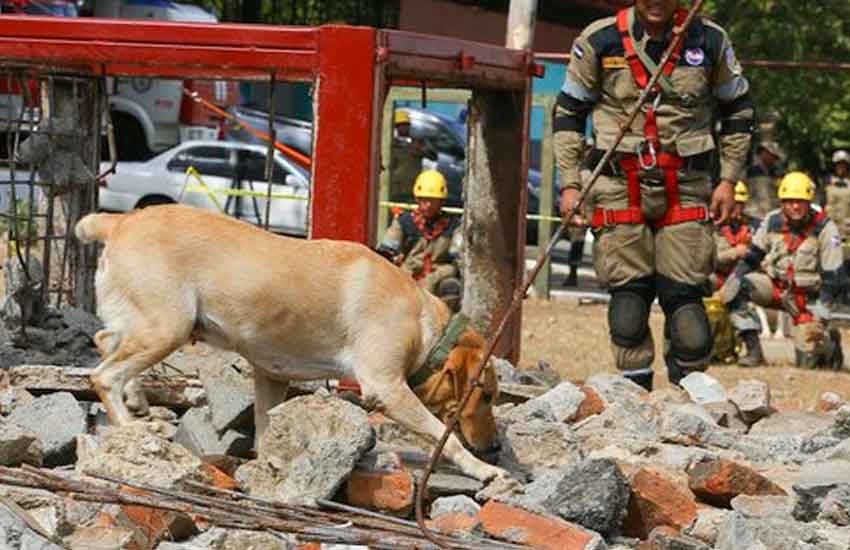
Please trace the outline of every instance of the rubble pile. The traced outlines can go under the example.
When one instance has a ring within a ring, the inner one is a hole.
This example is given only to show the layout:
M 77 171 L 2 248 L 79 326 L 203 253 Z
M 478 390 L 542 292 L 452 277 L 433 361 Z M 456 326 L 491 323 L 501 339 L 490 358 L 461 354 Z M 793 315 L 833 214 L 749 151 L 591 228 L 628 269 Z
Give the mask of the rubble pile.
M 95 548 L 181 550 L 214 550 L 236 548 L 321 550 L 367 548 L 359 537 L 366 517 L 412 531 L 417 484 L 427 465 L 431 448 L 379 412 L 366 410 L 353 393 L 330 391 L 324 383 L 296 384 L 291 398 L 271 410 L 269 427 L 254 450 L 252 373 L 246 364 L 218 363 L 196 373 L 147 375 L 140 384 L 149 403 L 142 422 L 122 428 L 110 427 L 87 379 L 87 369 L 26 365 L 7 368 L 0 383 L 0 547 L 14 549 Z M 502 393 L 495 410 L 502 444 L 498 463 L 514 476 L 485 483 L 466 477 L 445 460 L 438 464 L 424 499 L 429 526 L 455 548 L 515 548 L 519 546 L 563 550 L 726 550 L 785 549 L 850 550 L 850 403 L 835 393 L 826 393 L 814 411 L 775 411 L 767 384 L 749 379 L 729 389 L 704 373 L 692 374 L 682 382 L 684 388 L 647 391 L 616 374 L 597 374 L 580 385 L 558 380 L 544 364 L 532 371 L 516 371 L 508 362 L 498 361 Z M 205 514 L 189 505 L 158 509 L 142 505 L 156 499 L 150 488 L 182 494 L 203 487 L 219 498 L 236 499 L 245 516 Z M 34 472 L 33 466 L 66 483 L 112 483 L 113 498 L 70 498 L 71 491 L 20 486 L 5 471 Z M 374 514 L 338 521 L 340 538 L 327 538 L 334 527 L 297 528 L 293 519 L 259 522 L 255 506 L 327 521 L 332 513 Z

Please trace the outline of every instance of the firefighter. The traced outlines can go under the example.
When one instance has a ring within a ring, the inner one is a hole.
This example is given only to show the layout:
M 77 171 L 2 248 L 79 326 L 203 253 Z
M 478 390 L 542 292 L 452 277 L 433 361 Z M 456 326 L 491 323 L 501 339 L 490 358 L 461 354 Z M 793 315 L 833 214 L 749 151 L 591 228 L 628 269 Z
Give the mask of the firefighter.
M 413 188 L 413 194 L 417 203 L 417 210 L 407 211 L 395 217 L 378 248 L 378 252 L 390 258 L 405 271 L 409 272 L 419 285 L 443 299 L 455 311 L 459 310 L 461 291 L 457 259 L 460 254 L 459 228 L 460 218 L 443 212 L 442 207 L 448 194 L 446 179 L 438 170 L 424 170 L 417 176 Z
M 425 143 L 422 139 L 413 136 L 410 116 L 408 110 L 394 110 L 394 131 L 391 148 L 390 179 L 390 199 L 394 201 L 407 202 L 411 200 L 410 191 L 410 183 L 422 170 L 424 158 L 436 159 L 436 155 Z
M 670 381 L 675 384 L 691 371 L 705 370 L 712 348 L 712 335 L 702 300 L 709 289 L 709 276 L 714 270 L 715 250 L 711 220 L 726 222 L 734 204 L 734 183 L 741 177 L 750 145 L 754 115 L 748 84 L 725 31 L 711 20 L 696 16 L 671 59 L 662 68 L 662 77 L 595 184 L 591 226 L 595 232 L 594 261 L 598 277 L 611 293 L 608 313 L 609 329 L 616 366 L 627 378 L 651 390 L 653 378 L 654 345 L 648 322 L 651 305 L 657 295 L 665 317 L 665 360 Z M 556 157 L 561 175 L 561 208 L 564 215 L 571 211 L 582 189 L 579 164 L 587 118 L 591 115 L 597 161 L 613 144 L 633 104 L 648 82 L 670 41 L 672 28 L 681 25 L 688 14 L 676 0 L 636 0 L 635 5 L 622 10 L 615 16 L 592 22 L 574 42 L 564 87 L 558 97 L 553 119 Z M 716 144 L 711 132 L 719 118 L 720 179 L 713 182 L 712 169 Z
M 785 161 L 786 156 L 780 145 L 773 141 L 763 141 L 758 146 L 753 164 L 748 168 L 746 176 L 751 197 L 751 201 L 748 208 L 748 213 L 755 217 L 763 219 L 767 213 L 779 207 L 777 196 L 777 189 L 779 180 L 782 175 L 780 164 Z
M 746 214 L 745 210 L 750 197 L 747 186 L 742 180 L 735 184 L 735 206 L 729 222 L 716 227 L 715 242 L 717 249 L 717 265 L 715 273 L 715 288 L 719 290 L 734 271 L 737 264 L 747 253 L 753 237 L 760 225 L 759 220 Z M 760 364 L 762 360 L 761 355 L 752 355 L 761 348 L 754 349 L 751 344 L 747 346 L 748 354 L 740 358 L 736 356 L 737 338 L 729 316 L 729 311 L 718 297 L 706 298 L 706 305 L 714 336 L 714 346 L 713 357 L 722 361 L 733 361 L 737 359 L 740 365 Z M 744 335 L 738 334 L 739 339 L 746 339 Z
M 716 281 L 715 288 L 719 289 L 734 270 L 737 264 L 747 254 L 752 238 L 760 224 L 760 220 L 744 213 L 750 197 L 746 183 L 740 181 L 736 183 L 734 191 L 735 206 L 731 216 L 729 222 L 716 227 L 715 240 L 717 251 Z
M 822 212 L 811 207 L 815 192 L 814 182 L 803 172 L 790 172 L 780 180 L 778 195 L 781 206 L 767 216 L 753 237 L 750 249 L 723 287 L 721 294 L 730 307 L 733 323 L 743 336 L 751 358 L 746 364 L 760 364 L 763 358 L 758 336 L 761 327 L 758 317 L 746 307 L 749 300 L 764 307 L 777 307 L 787 312 L 793 321 L 793 333 L 797 366 L 843 368 L 843 356 L 838 330 L 829 327 L 829 313 L 843 285 L 841 241 L 836 224 Z M 756 272 L 761 267 L 765 272 Z
M 836 222 L 844 247 L 844 259 L 848 260 L 848 247 L 850 247 L 850 154 L 845 150 L 838 150 L 832 155 L 833 173 L 826 178 L 825 193 L 825 210 L 830 219 Z

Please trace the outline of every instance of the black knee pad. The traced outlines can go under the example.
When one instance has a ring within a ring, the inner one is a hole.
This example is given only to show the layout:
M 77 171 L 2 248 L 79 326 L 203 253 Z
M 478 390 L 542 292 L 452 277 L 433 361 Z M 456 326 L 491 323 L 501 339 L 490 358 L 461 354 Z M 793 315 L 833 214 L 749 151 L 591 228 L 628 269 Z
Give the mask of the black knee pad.
M 710 355 L 713 345 L 713 336 L 707 315 L 704 308 L 703 303 L 683 303 L 668 316 L 666 325 L 668 330 L 671 351 L 673 356 L 687 362 L 699 361 L 706 358 Z
M 648 323 L 651 302 L 637 292 L 629 290 L 618 290 L 612 292 L 608 312 L 608 320 L 611 339 L 616 345 L 626 348 L 633 348 L 639 346 L 645 339 L 649 330 Z

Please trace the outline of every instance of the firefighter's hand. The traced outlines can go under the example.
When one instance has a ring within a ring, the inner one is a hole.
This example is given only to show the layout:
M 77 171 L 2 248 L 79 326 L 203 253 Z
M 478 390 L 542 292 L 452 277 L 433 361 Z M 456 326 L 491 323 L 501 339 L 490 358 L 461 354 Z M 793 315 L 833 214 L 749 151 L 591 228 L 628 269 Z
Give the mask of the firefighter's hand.
M 749 248 L 748 244 L 740 243 L 741 244 L 737 244 L 734 248 L 736 252 L 736 254 L 739 259 L 744 257 L 747 253 L 749 249 Z
M 735 204 L 734 195 L 734 183 L 728 180 L 721 180 L 712 193 L 710 209 L 712 219 L 714 220 L 715 225 L 720 225 L 726 223 L 730 218 Z
M 561 214 L 565 222 L 569 225 L 582 226 L 587 224 L 579 212 L 577 214 L 568 219 L 581 194 L 579 190 L 572 188 L 566 188 L 561 192 L 561 196 L 559 205 Z

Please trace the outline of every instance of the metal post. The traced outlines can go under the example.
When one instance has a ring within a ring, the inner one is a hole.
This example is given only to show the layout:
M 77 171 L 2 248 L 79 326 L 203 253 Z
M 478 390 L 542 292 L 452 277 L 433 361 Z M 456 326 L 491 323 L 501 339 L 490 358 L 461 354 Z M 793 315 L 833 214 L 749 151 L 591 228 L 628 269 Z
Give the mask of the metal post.
M 511 0 L 510 5 L 507 26 L 506 47 L 514 49 L 532 49 L 537 7 L 537 0 Z

